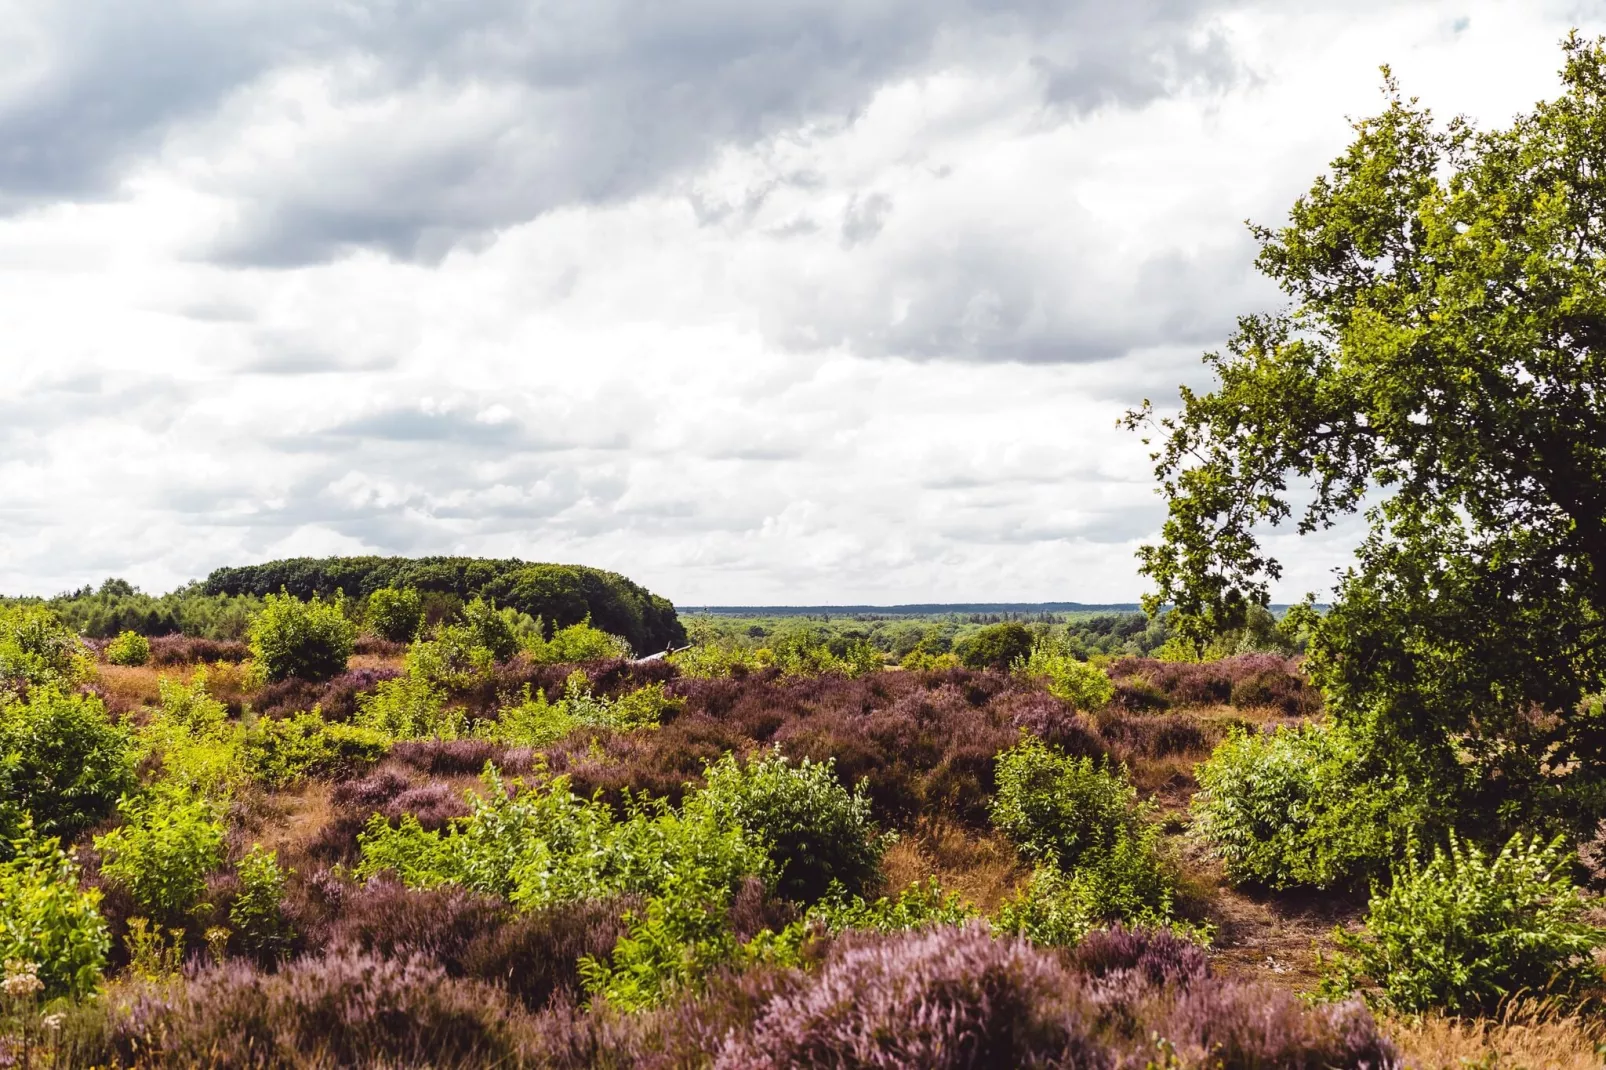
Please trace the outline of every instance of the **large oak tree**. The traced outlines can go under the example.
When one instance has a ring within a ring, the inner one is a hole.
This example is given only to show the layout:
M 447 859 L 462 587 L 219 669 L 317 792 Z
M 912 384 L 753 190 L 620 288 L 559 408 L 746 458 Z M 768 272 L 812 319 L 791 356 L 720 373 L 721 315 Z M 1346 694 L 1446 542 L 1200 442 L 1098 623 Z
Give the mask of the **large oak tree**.
M 1144 572 L 1155 582 L 1150 609 L 1171 605 L 1181 633 L 1198 641 L 1241 622 L 1246 607 L 1264 603 L 1281 569 L 1260 543 L 1267 526 L 1289 522 L 1307 534 L 1361 511 L 1369 528 L 1313 637 L 1310 665 L 1336 715 L 1373 740 L 1373 756 L 1430 784 L 1463 824 L 1563 821 L 1582 829 L 1606 813 L 1606 714 L 1592 697 L 1606 689 L 1606 43 L 1565 41 L 1564 92 L 1500 129 L 1479 130 L 1461 119 L 1442 124 L 1385 76 L 1389 104 L 1380 115 L 1356 123 L 1354 143 L 1294 206 L 1282 229 L 1254 228 L 1262 247 L 1257 263 L 1290 297 L 1282 313 L 1245 316 L 1224 352 L 1205 358 L 1219 382 L 1208 394 L 1184 390 L 1179 414 L 1155 421 L 1148 403 L 1126 421 L 1157 428 L 1156 470 L 1170 509 L 1160 540 L 1141 551 Z

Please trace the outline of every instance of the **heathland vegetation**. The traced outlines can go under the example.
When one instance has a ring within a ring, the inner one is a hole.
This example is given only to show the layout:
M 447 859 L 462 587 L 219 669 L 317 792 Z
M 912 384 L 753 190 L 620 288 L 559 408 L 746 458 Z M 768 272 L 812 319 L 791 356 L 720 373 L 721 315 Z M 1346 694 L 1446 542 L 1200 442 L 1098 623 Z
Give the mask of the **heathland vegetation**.
M 1440 123 L 1397 93 L 1277 230 L 1262 230 L 1260 266 L 1290 294 L 1286 314 L 1245 318 L 1226 353 L 1208 359 L 1220 382 L 1149 425 L 1170 516 L 1142 563 L 1155 588 L 1143 614 L 696 616 L 611 573 L 507 560 L 334 558 L 227 569 L 171 595 L 151 598 L 116 580 L 60 598 L 0 605 L 0 1061 L 30 1066 L 1043 1067 L 1160 1068 L 1598 1066 L 1606 1053 L 1600 892 L 1606 884 L 1606 429 L 1600 405 L 1606 324 L 1606 45 L 1568 41 L 1564 95 L 1497 131 Z M 1307 532 L 1362 509 L 1369 529 L 1330 604 L 1271 611 L 1263 526 L 1294 517 Z

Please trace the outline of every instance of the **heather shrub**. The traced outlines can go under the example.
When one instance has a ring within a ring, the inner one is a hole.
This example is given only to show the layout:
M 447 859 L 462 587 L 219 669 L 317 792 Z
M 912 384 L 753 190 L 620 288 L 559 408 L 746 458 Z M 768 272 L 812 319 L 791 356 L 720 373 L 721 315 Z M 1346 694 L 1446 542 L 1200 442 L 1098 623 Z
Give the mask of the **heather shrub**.
M 423 603 L 418 591 L 412 588 L 399 588 L 388 586 L 375 589 L 368 597 L 366 609 L 366 623 L 376 636 L 394 642 L 409 642 L 416 637 L 423 623 Z
M 296 935 L 284 913 L 285 876 L 278 864 L 276 852 L 263 850 L 258 843 L 236 865 L 240 889 L 229 909 L 229 918 L 238 944 L 249 953 L 270 961 L 287 953 Z
M 294 677 L 315 681 L 327 680 L 343 672 L 352 653 L 356 630 L 345 614 L 341 601 L 325 602 L 318 598 L 304 602 L 287 594 L 267 595 L 262 609 L 252 620 L 249 630 L 249 642 L 254 660 L 268 682 Z
M 17 835 L 29 814 L 39 835 L 70 839 L 110 813 L 120 795 L 134 785 L 133 742 L 125 729 L 110 722 L 98 697 L 66 693 L 44 686 L 31 689 L 25 701 L 0 702 L 0 858 L 6 857 L 10 840 Z
M 1117 699 L 1129 709 L 1159 709 L 1174 705 L 1213 705 L 1234 702 L 1233 691 L 1242 685 L 1240 695 L 1248 706 L 1272 706 L 1289 715 L 1313 714 L 1321 709 L 1321 695 L 1308 683 L 1296 659 L 1269 653 L 1248 653 L 1206 661 L 1175 661 L 1129 657 L 1117 659 L 1106 668 L 1116 687 Z
M 50 610 L 40 604 L 0 605 L 0 700 L 40 685 L 54 685 L 68 691 L 92 671 L 92 662 L 82 641 Z
M 988 668 L 1005 670 L 1017 661 L 1028 658 L 1032 654 L 1033 640 L 1032 633 L 1019 623 L 1006 622 L 983 627 L 958 642 L 954 651 L 967 668 L 978 669 Z
M 1105 747 L 1093 722 L 1062 700 L 1040 691 L 1011 692 L 997 703 L 998 712 L 1008 716 L 1007 725 L 1035 737 L 1067 754 L 1078 756 L 1101 757 L 1105 754 Z
M 104 652 L 105 660 L 112 664 L 124 666 L 140 666 L 145 664 L 151 659 L 151 645 L 146 637 L 134 631 L 123 631 L 106 645 Z
M 159 666 L 190 665 L 200 663 L 241 663 L 251 658 L 251 650 L 247 643 L 237 640 L 224 640 L 175 634 L 150 637 L 151 662 Z
M 154 986 L 112 1007 L 107 1049 L 92 1061 L 149 1066 L 148 1053 L 159 1052 L 161 1065 L 313 1068 L 363 1066 L 448 1068 L 515 1065 L 521 1049 L 531 1041 L 519 1010 L 496 986 L 450 977 L 436 964 L 416 959 L 391 960 L 339 951 L 293 961 L 270 974 L 236 959 L 199 971 L 180 983 Z
M 332 724 L 324 720 L 319 707 L 279 719 L 260 719 L 246 731 L 243 742 L 243 762 L 253 777 L 275 788 L 281 788 L 312 776 L 348 776 L 378 761 L 384 754 L 389 741 L 384 733 L 357 725 Z
M 1196 834 L 1221 855 L 1231 880 L 1282 889 L 1297 886 L 1328 888 L 1351 886 L 1382 873 L 1426 818 L 1425 805 L 1413 786 L 1399 777 L 1385 778 L 1364 768 L 1355 739 L 1345 728 L 1308 725 L 1262 733 L 1235 730 L 1195 772 L 1202 789 L 1193 801 Z
M 1372 896 L 1363 932 L 1334 932 L 1342 951 L 1326 964 L 1325 994 L 1332 996 L 1360 991 L 1379 1004 L 1408 1014 L 1436 1008 L 1452 1014 L 1489 1012 L 1518 991 L 1536 995 L 1569 994 L 1600 984 L 1602 974 L 1590 955 L 1606 942 L 1606 931 L 1582 921 L 1586 904 L 1574 887 L 1569 872 L 1572 859 L 1561 837 L 1549 844 L 1515 835 L 1495 857 L 1451 835 L 1447 849 L 1438 849 L 1427 863 L 1415 857 L 1395 869 L 1391 887 Z
M 706 769 L 704 786 L 686 805 L 713 814 L 716 820 L 737 825 L 766 848 L 777 869 L 776 890 L 785 897 L 814 903 L 835 883 L 852 895 L 876 880 L 886 841 L 876 833 L 870 814 L 870 802 L 861 789 L 850 793 L 836 778 L 832 761 L 817 764 L 805 758 L 795 764 L 777 750 L 741 761 L 729 753 Z
M 32 963 L 45 998 L 85 996 L 97 986 L 111 945 L 106 925 L 97 909 L 101 893 L 94 889 L 80 891 L 79 870 L 55 837 L 39 837 L 26 822 L 11 845 L 9 860 L 0 861 L 0 963 Z
M 723 1068 L 822 1066 L 869 1066 L 907 1068 L 1099 1065 L 1101 1052 L 1086 1032 L 1092 1016 L 1081 1014 L 1082 996 L 1056 961 L 1021 942 L 994 939 L 983 926 L 931 928 L 893 936 L 863 937 L 835 953 L 803 990 L 779 996 L 768 1004 L 751 1029 L 731 1032 L 714 1065 Z
M 1114 686 L 1104 671 L 1097 666 L 1059 651 L 1047 644 L 1039 643 L 1033 647 L 1029 656 L 1018 659 L 1012 663 L 1013 672 L 1044 679 L 1051 694 L 1082 711 L 1095 711 L 1109 704 L 1114 696 Z
M 997 793 L 992 806 L 992 822 L 1034 860 L 1051 863 L 1069 871 L 1086 855 L 1108 852 L 1121 838 L 1134 834 L 1142 822 L 1136 806 L 1136 793 L 1123 773 L 1085 758 L 1072 758 L 1029 736 L 997 757 Z
M 446 696 L 426 675 L 411 672 L 403 676 L 379 682 L 373 694 L 357 696 L 358 711 L 353 720 L 356 726 L 393 740 L 429 738 L 448 740 L 461 736 L 466 726 L 462 710 L 446 706 Z
M 206 885 L 207 874 L 223 861 L 224 829 L 211 802 L 171 788 L 140 796 L 126 796 L 118 805 L 126 823 L 94 840 L 95 849 L 101 854 L 101 874 L 106 880 L 127 890 L 140 907 L 161 923 L 179 922 L 198 903 Z

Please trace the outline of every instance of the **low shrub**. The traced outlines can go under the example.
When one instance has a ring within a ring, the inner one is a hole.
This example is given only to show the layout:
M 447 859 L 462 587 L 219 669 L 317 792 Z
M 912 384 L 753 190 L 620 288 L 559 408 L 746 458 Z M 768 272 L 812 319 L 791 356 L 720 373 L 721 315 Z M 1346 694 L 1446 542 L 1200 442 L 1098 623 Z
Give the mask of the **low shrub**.
M 373 694 L 357 696 L 358 711 L 353 721 L 357 726 L 394 740 L 427 738 L 454 739 L 463 734 L 466 725 L 462 710 L 447 706 L 445 693 L 423 675 L 411 673 L 379 682 Z
M 556 630 L 550 639 L 543 639 L 538 632 L 525 644 L 525 653 L 534 662 L 547 664 L 579 663 L 631 657 L 632 653 L 629 643 L 624 639 L 593 627 L 588 617 L 585 621 Z
M 283 907 L 285 887 L 284 873 L 279 867 L 276 852 L 263 850 L 257 843 L 236 865 L 240 889 L 229 909 L 229 918 L 234 931 L 233 935 L 239 946 L 260 959 L 271 962 L 287 953 L 296 935 L 285 915 Z
M 461 614 L 464 624 L 470 633 L 472 646 L 488 651 L 494 661 L 503 662 L 513 657 L 519 651 L 519 641 L 512 624 L 504 614 L 498 612 L 494 603 L 476 596 L 464 606 Z
M 0 861 L 0 963 L 24 963 L 32 966 L 45 998 L 85 996 L 98 985 L 111 945 L 107 927 L 97 908 L 101 894 L 95 890 L 80 891 L 79 870 L 54 837 L 40 837 L 25 823 L 12 842 L 9 861 Z
M 861 790 L 850 792 L 836 779 L 833 761 L 815 763 L 806 758 L 794 764 L 776 750 L 741 761 L 729 753 L 706 769 L 706 785 L 687 805 L 710 813 L 717 821 L 735 824 L 765 846 L 777 870 L 776 891 L 789 898 L 812 904 L 834 884 L 854 895 L 876 880 L 886 841 L 876 833 L 870 814 L 870 802 Z
M 412 588 L 398 588 L 386 586 L 375 590 L 368 597 L 366 608 L 366 621 L 368 628 L 381 638 L 394 642 L 408 642 L 416 638 L 423 623 L 423 603 L 418 591 Z
M 384 754 L 389 741 L 383 733 L 359 725 L 331 724 L 322 717 L 320 708 L 281 719 L 260 719 L 246 731 L 243 743 L 243 761 L 253 776 L 271 787 L 281 788 L 313 776 L 347 777 L 378 761 Z
M 1246 706 L 1272 707 L 1290 716 L 1311 715 L 1322 709 L 1322 697 L 1305 676 L 1297 659 L 1273 653 L 1239 654 L 1210 661 L 1165 661 L 1152 658 L 1123 657 L 1112 662 L 1106 669 L 1115 686 L 1117 703 L 1134 710 L 1160 709 L 1172 706 L 1239 704 L 1233 697 L 1235 687 Z
M 803 922 L 806 928 L 819 928 L 832 933 L 849 931 L 898 932 L 938 925 L 960 925 L 979 917 L 976 908 L 962 899 L 958 894 L 945 892 L 934 876 L 929 881 L 912 883 L 895 898 L 884 897 L 868 902 L 859 896 L 845 897 L 839 885 L 806 913 Z
M 193 791 L 208 798 L 223 799 L 247 776 L 243 747 L 245 728 L 229 720 L 226 708 L 208 693 L 206 670 L 197 670 L 188 685 L 164 677 L 159 683 L 160 706 L 136 735 L 141 761 L 158 763 L 164 784 L 172 789 Z
M 325 602 L 317 598 L 304 602 L 287 594 L 266 596 L 262 610 L 251 620 L 248 636 L 253 658 L 268 682 L 294 677 L 315 681 L 327 680 L 345 671 L 352 651 L 357 628 L 346 618 L 341 602 Z
M 122 632 L 108 643 L 103 652 L 106 661 L 112 664 L 124 666 L 141 666 L 151 660 L 151 644 L 145 636 L 131 630 Z
M 1265 733 L 1235 730 L 1195 772 L 1202 789 L 1193 801 L 1196 834 L 1223 858 L 1230 880 L 1280 889 L 1301 886 L 1323 889 L 1352 887 L 1380 875 L 1427 820 L 1426 805 L 1411 784 L 1398 776 L 1386 777 L 1365 767 L 1354 737 L 1345 728 L 1308 725 Z
M 533 1043 L 524 1018 L 500 988 L 450 976 L 437 965 L 418 959 L 390 960 L 338 950 L 327 955 L 297 959 L 270 973 L 236 959 L 201 970 L 181 982 L 148 986 L 108 1008 L 106 1051 L 84 1053 L 96 1064 L 302 1068 L 308 1070 L 332 1066 L 477 1067 L 515 1064 L 520 1051 Z
M 1516 834 L 1492 860 L 1479 848 L 1451 835 L 1447 849 L 1437 849 L 1429 862 L 1413 859 L 1396 869 L 1388 891 L 1373 894 L 1362 933 L 1334 932 L 1342 951 L 1329 962 L 1322 992 L 1331 997 L 1360 991 L 1378 1004 L 1409 1014 L 1437 1008 L 1451 1014 L 1488 1013 L 1519 991 L 1535 996 L 1570 995 L 1601 984 L 1601 972 L 1590 956 L 1606 942 L 1606 931 L 1582 921 L 1586 905 L 1570 879 L 1571 856 L 1560 837 L 1548 845 Z
M 118 805 L 126 823 L 94 840 L 94 846 L 101 856 L 101 873 L 107 880 L 126 889 L 138 905 L 160 923 L 179 923 L 199 901 L 206 886 L 207 874 L 223 861 L 224 830 L 213 803 L 173 789 L 142 796 L 128 796 Z
M 548 746 L 580 728 L 598 728 L 626 731 L 642 728 L 656 728 L 665 715 L 682 707 L 684 701 L 668 696 L 663 684 L 649 684 L 615 699 L 595 695 L 584 671 L 576 670 L 568 676 L 562 698 L 557 703 L 549 703 L 543 690 L 532 699 L 529 685 L 525 686 L 521 704 L 503 707 L 495 721 L 482 722 L 476 732 L 483 737 L 514 746 L 538 748 Z
M 1114 771 L 1087 758 L 1072 758 L 1029 736 L 997 757 L 998 790 L 992 806 L 992 821 L 1029 857 L 1070 871 L 1085 855 L 1107 853 L 1119 841 L 1134 835 L 1142 820 L 1136 810 L 1136 793 L 1122 771 Z
M 1083 711 L 1096 711 L 1108 705 L 1114 697 L 1114 686 L 1105 672 L 1097 666 L 1057 650 L 1046 644 L 1033 645 L 1030 655 L 1012 662 L 1012 670 L 1020 674 L 1042 679 L 1052 695 Z
M 10 842 L 29 816 L 38 835 L 71 839 L 111 813 L 120 795 L 134 786 L 134 746 L 129 732 L 109 721 L 99 699 L 91 695 L 67 694 L 51 686 L 31 689 L 25 701 L 0 702 L 0 858 L 6 857 Z
M 319 707 L 327 721 L 347 723 L 355 717 L 362 697 L 374 691 L 380 683 L 399 677 L 401 672 L 393 668 L 364 668 L 348 670 L 324 682 L 314 682 L 293 678 L 262 686 L 253 697 L 253 706 L 261 717 L 278 718 Z
M 247 643 L 237 640 L 222 640 L 174 634 L 153 637 L 149 640 L 152 663 L 159 666 L 172 666 L 222 662 L 238 664 L 251 658 L 251 649 Z
M 53 612 L 42 605 L 24 603 L 0 606 L 0 698 L 18 695 L 33 687 L 53 685 L 67 691 L 87 677 L 93 666 L 88 650 L 72 629 Z

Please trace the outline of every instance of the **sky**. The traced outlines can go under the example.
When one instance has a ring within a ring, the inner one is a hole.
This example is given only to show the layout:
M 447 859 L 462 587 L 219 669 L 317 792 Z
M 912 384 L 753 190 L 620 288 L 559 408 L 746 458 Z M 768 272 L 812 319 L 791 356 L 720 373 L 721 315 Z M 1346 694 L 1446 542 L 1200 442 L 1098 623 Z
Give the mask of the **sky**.
M 587 0 L 583 2 L 323 0 L 0 0 L 0 592 L 48 594 L 117 575 L 159 592 L 223 566 L 303 554 L 468 554 L 587 564 L 618 570 L 682 605 L 1134 600 L 1145 590 L 1133 554 L 1164 519 L 1145 446 L 1116 420 L 1146 397 L 1165 409 L 1242 314 L 1279 308 L 1281 296 L 1256 274 L 1246 220 L 1274 224 L 1348 142 L 1348 119 L 1381 110 L 1380 63 L 1437 112 L 1495 125 L 1555 92 L 1566 30 L 1606 33 L 1606 2 L 1103 0 Z M 1305 540 L 1272 537 L 1287 572 L 1274 597 L 1325 589 L 1357 536 L 1353 526 Z

